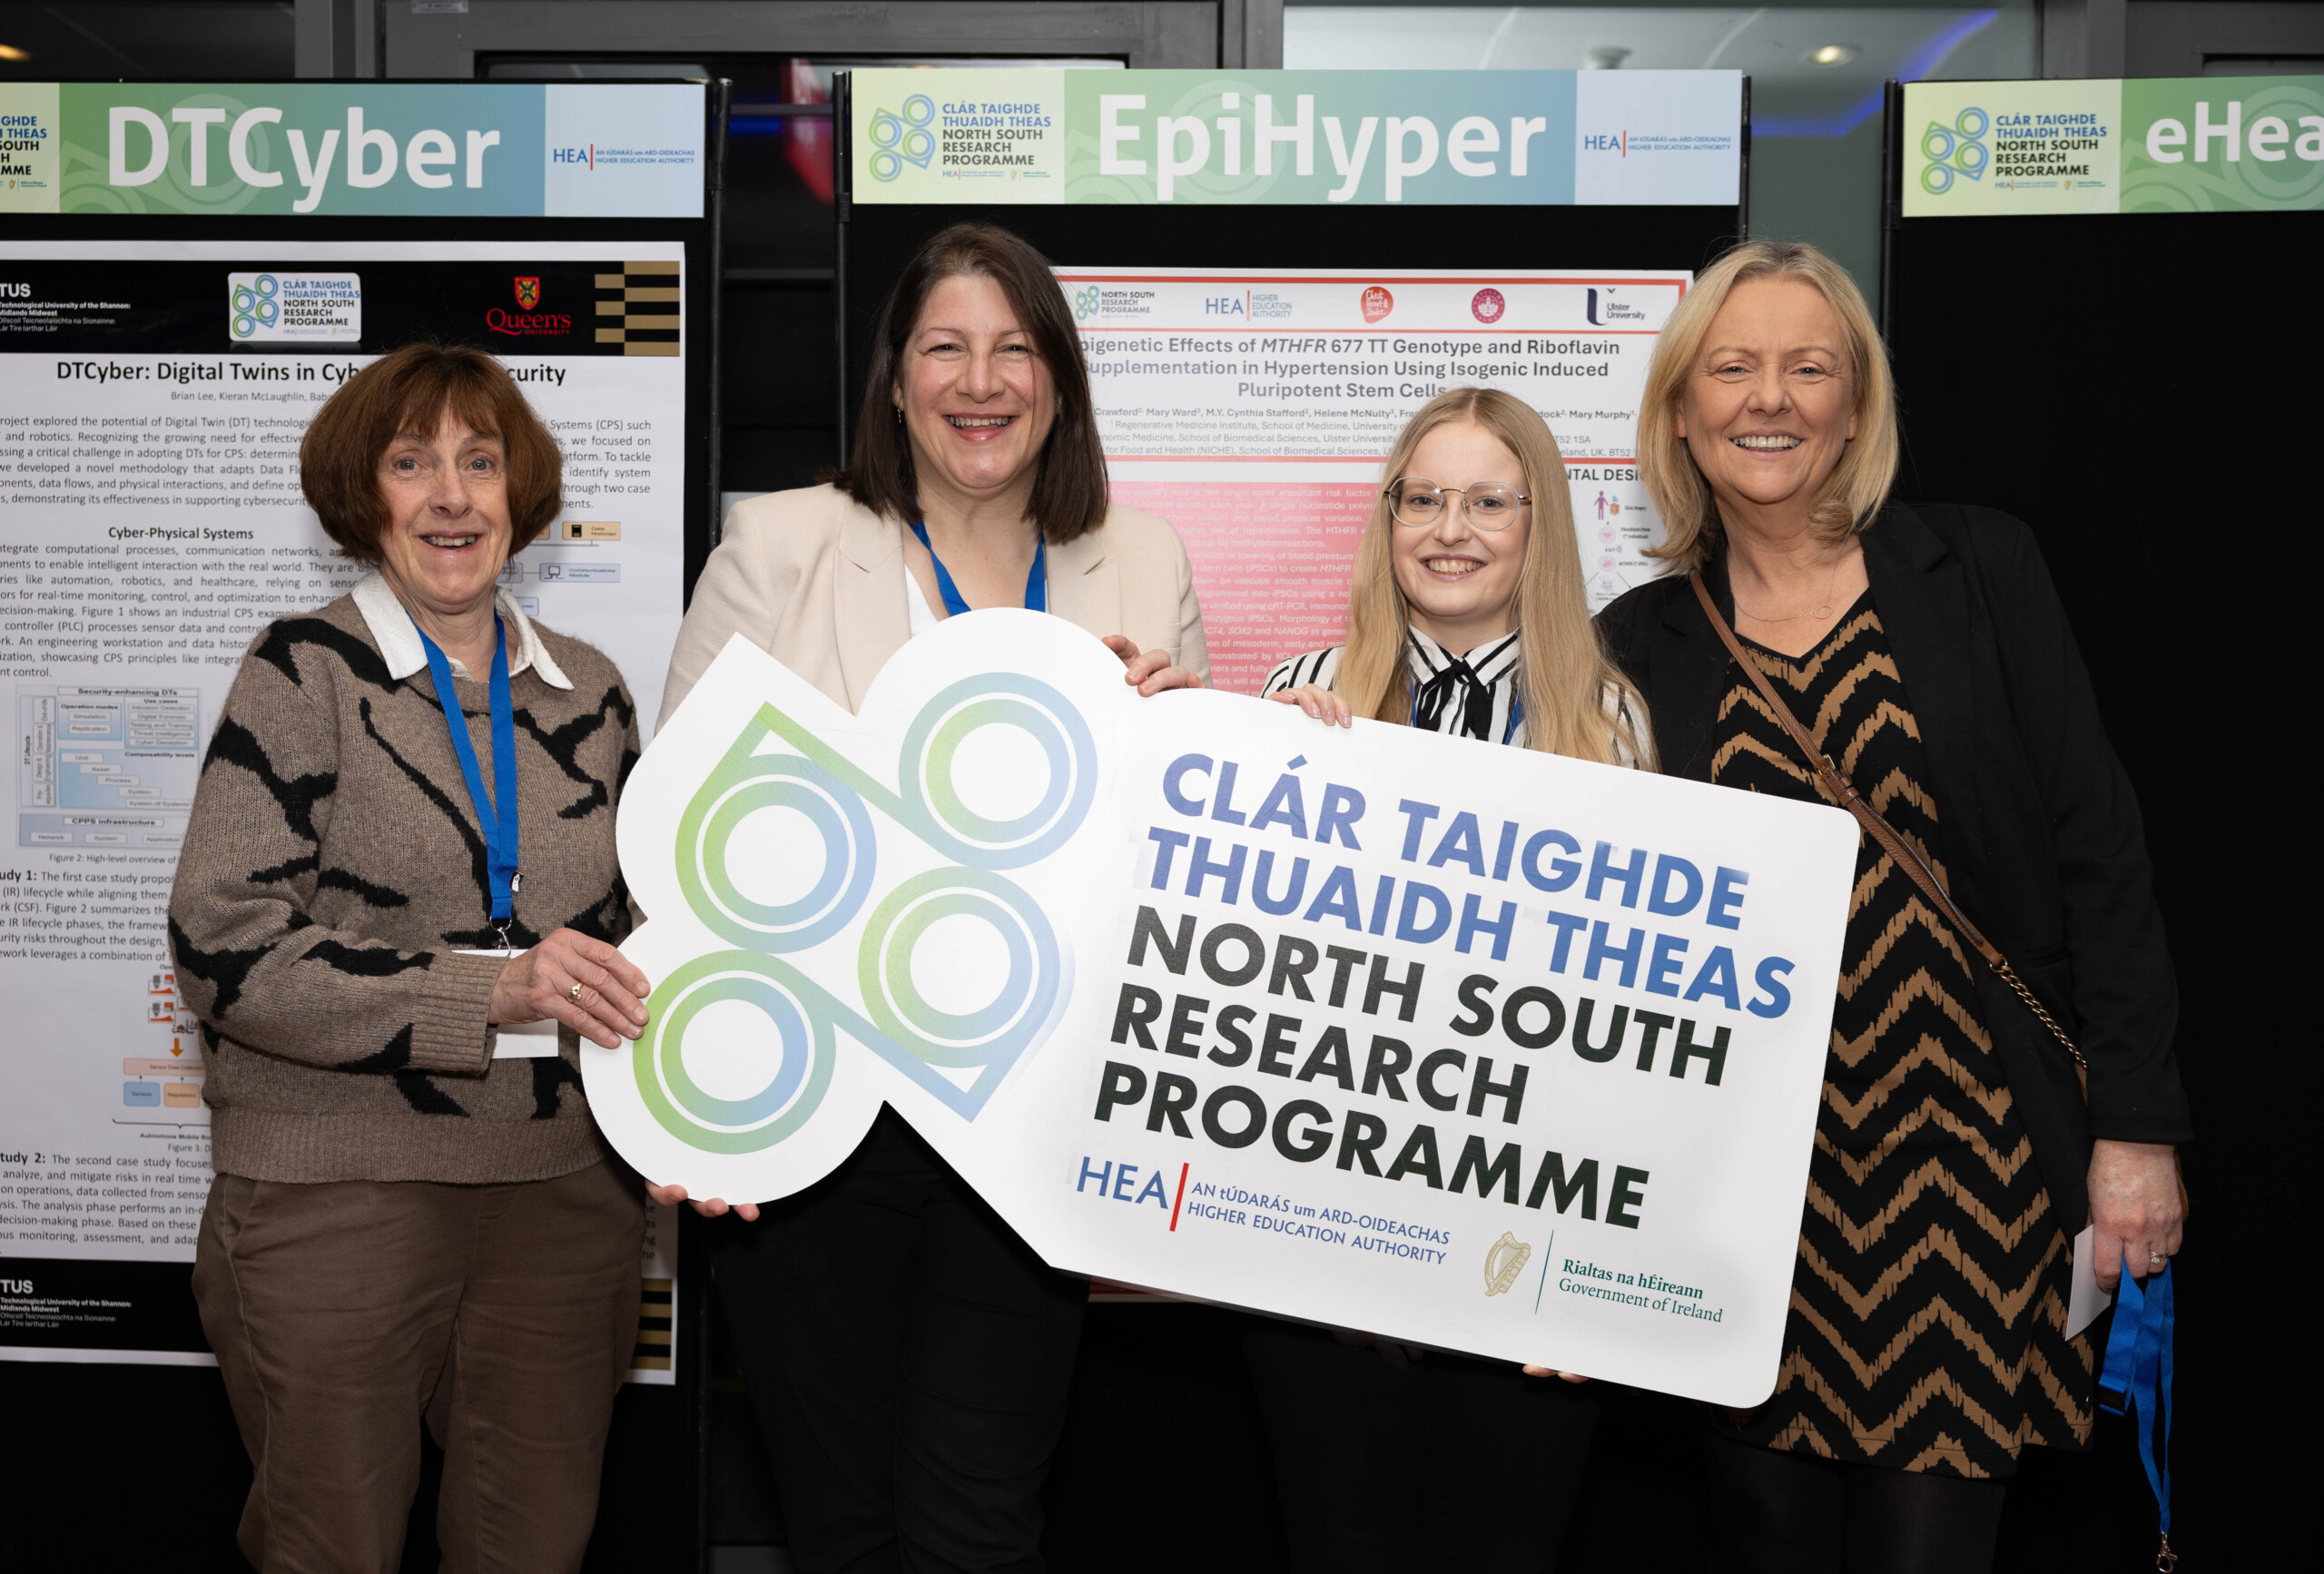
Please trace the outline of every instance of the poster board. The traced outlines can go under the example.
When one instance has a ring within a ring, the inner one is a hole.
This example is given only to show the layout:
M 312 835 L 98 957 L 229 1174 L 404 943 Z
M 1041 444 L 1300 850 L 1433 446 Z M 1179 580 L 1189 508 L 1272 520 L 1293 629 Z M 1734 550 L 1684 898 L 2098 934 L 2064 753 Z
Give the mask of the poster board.
M 156 1364 L 210 1363 L 186 1279 L 211 1168 L 197 1024 L 176 999 L 163 925 L 175 859 L 210 732 L 249 641 L 268 621 L 330 601 L 360 576 L 323 536 L 299 493 L 297 446 L 316 408 L 369 359 L 423 334 L 495 349 L 566 450 L 564 510 L 545 537 L 511 559 L 501 581 L 528 614 L 603 648 L 620 666 L 649 728 L 686 585 L 709 546 L 715 307 L 714 98 L 704 85 L 242 84 L 14 84 L 0 89 L 11 180 L 0 201 L 12 233 L 0 298 L 0 644 L 15 767 L 1 865 L 0 981 L 11 1024 L 0 1140 L 0 1358 Z M 650 1225 L 635 1378 L 670 1383 L 676 1273 L 672 1221 Z
M 1202 464 L 1226 455 L 1157 454 L 1133 431 L 1109 375 L 1095 379 L 1116 497 L 1173 520 L 1191 554 L 1219 683 L 1249 693 L 1280 659 L 1337 638 L 1350 564 L 1388 439 L 1434 384 L 1480 380 L 1534 398 L 1569 457 L 1593 605 L 1640 581 L 1639 551 L 1659 535 L 1633 463 L 1605 437 L 1634 421 L 1635 402 L 1568 399 L 1566 379 L 1394 372 L 1398 339 L 1426 332 L 1431 347 L 1548 337 L 1602 345 L 1608 328 L 1650 331 L 1661 320 L 1593 323 L 1586 290 L 1633 279 L 1666 293 L 1744 231 L 1748 150 L 1745 84 L 1738 73 L 854 72 L 840 78 L 842 434 L 852 429 L 873 326 L 891 285 L 913 250 L 943 224 L 977 217 L 1006 225 L 1043 251 L 1074 293 L 1101 291 L 1079 320 L 1085 344 L 1137 346 L 1161 320 L 1108 309 L 1105 293 L 1166 287 L 1184 294 L 1194 341 L 1347 339 L 1388 385 L 1361 454 L 1338 442 L 1300 458 L 1295 492 L 1275 492 L 1283 466 Z M 1253 320 L 1204 304 L 1270 291 L 1293 314 Z M 1345 401 L 1267 400 L 1324 424 Z M 1204 392 L 1198 369 L 1149 394 L 1163 402 Z M 1646 337 L 1618 355 L 1586 358 L 1644 369 Z M 1366 291 L 1376 287 L 1403 304 L 1366 321 Z M 1171 351 L 1167 330 L 1153 359 L 1200 361 L 1213 350 Z M 1270 545 L 1255 555 L 1246 527 L 1264 515 Z M 1436 316 L 1403 330 L 1433 289 Z M 1533 358 L 1488 355 L 1507 373 Z M 1235 408 L 1232 391 L 1200 407 Z

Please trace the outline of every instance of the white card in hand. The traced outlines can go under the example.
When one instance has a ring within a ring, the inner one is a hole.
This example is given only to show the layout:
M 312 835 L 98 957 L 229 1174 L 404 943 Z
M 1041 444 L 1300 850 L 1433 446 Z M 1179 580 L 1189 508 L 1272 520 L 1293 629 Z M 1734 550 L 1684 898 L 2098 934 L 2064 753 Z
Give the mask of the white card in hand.
M 503 1024 L 498 1027 L 494 1058 L 527 1058 L 554 1057 L 559 1053 L 559 1023 L 553 1018 L 521 1024 Z
M 2071 1338 L 2080 1333 L 2112 1304 L 2112 1294 L 2100 1287 L 2095 1276 L 2093 1226 L 2086 1225 L 2075 1237 L 2065 1333 Z

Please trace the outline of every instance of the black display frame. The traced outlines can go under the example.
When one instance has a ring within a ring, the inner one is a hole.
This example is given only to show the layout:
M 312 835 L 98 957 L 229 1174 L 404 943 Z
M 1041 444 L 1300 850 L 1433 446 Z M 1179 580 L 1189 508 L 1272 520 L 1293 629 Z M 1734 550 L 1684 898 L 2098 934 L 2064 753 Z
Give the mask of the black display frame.
M 2324 389 L 2314 378 L 2324 327 L 2298 288 L 2324 246 L 2324 210 L 1905 218 L 1901 199 L 1913 138 L 1900 84 L 1888 84 L 1885 108 L 1882 320 L 1898 386 L 1904 447 L 1900 497 L 1993 507 L 2031 527 L 2067 613 L 2113 745 L 2138 795 L 2181 993 L 2179 1058 L 2198 1135 L 2181 1156 L 2193 1206 L 2178 1266 L 2173 1547 L 2211 1568 L 2261 1566 L 2278 1549 L 2285 1509 L 2269 1475 L 2235 1461 L 2290 1457 L 2277 1342 L 2250 1337 L 2250 1270 L 2297 1240 L 2316 1203 L 2314 1057 L 2295 1045 L 2261 969 L 2303 925 L 2299 890 L 2278 865 L 2297 780 L 2254 763 L 2283 732 L 2285 696 L 2305 696 L 2318 670 L 2309 618 L 2277 610 L 2279 579 L 2299 584 L 2273 534 L 2313 516 L 2309 456 L 2298 435 L 2324 426 Z M 2093 1566 L 2124 1566 L 2153 1557 L 2155 1512 L 2127 1425 L 2101 1415 L 2093 1456 L 2056 1461 L 2092 1527 Z M 2240 542 L 2208 575 L 2200 562 L 2206 535 Z

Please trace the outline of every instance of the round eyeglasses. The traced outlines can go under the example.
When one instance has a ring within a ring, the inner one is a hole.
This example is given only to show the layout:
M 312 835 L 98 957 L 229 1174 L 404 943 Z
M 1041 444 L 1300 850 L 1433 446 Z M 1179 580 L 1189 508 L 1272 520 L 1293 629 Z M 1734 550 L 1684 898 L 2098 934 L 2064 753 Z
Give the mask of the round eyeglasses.
M 1384 489 L 1384 496 L 1390 503 L 1393 518 L 1404 526 L 1421 528 L 1434 526 L 1445 517 L 1448 493 L 1459 497 L 1464 516 L 1472 527 L 1488 532 L 1501 531 L 1515 521 L 1531 497 L 1503 485 L 1482 483 L 1462 488 L 1442 487 L 1433 481 L 1413 477 L 1401 477 Z

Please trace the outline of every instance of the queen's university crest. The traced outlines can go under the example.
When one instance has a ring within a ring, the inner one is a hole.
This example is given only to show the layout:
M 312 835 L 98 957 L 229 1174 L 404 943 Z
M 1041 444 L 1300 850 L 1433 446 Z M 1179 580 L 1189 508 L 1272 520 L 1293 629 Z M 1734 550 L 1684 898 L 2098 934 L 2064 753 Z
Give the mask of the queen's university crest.
M 538 304 L 541 295 L 541 279 L 537 276 L 520 276 L 514 279 L 515 297 L 521 310 L 529 310 Z
M 1509 1290 L 1531 1254 L 1531 1245 L 1516 1240 L 1512 1233 L 1504 1231 L 1488 1251 L 1484 1266 L 1487 1296 L 1498 1295 Z

